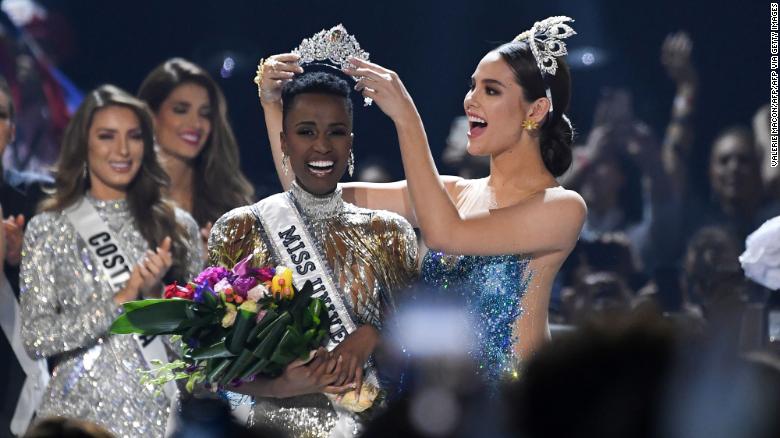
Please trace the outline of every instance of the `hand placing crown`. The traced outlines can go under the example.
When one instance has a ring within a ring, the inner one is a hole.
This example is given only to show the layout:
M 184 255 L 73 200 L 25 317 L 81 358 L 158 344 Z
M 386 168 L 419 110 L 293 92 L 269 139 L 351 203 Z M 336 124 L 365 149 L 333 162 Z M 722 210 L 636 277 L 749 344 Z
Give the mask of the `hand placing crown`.
M 282 86 L 296 74 L 304 71 L 302 67 L 310 65 L 322 65 L 341 70 L 351 67 L 349 59 L 354 58 L 369 61 L 369 53 L 362 49 L 356 38 L 348 32 L 341 23 L 329 29 L 318 32 L 311 37 L 303 39 L 298 47 L 294 48 L 290 53 L 277 55 L 260 60 L 254 81 L 257 85 L 260 99 L 263 103 L 277 102 L 280 98 Z M 364 98 L 365 105 L 370 105 L 372 101 L 370 98 Z

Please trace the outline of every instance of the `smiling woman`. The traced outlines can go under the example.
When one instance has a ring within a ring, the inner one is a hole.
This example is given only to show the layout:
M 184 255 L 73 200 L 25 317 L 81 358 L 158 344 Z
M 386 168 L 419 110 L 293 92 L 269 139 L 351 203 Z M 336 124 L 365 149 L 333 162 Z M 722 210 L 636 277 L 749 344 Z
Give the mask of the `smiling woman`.
M 480 345 L 472 355 L 487 383 L 494 384 L 516 372 L 518 364 L 529 357 L 549 336 L 547 310 L 553 279 L 576 243 L 586 215 L 586 206 L 580 195 L 559 185 L 556 179 L 572 164 L 572 128 L 566 116 L 571 95 L 570 73 L 563 57 L 566 53 L 564 39 L 575 34 L 568 17 L 551 17 L 534 24 L 531 30 L 485 54 L 477 65 L 462 106 L 469 120 L 468 153 L 490 157 L 490 177 L 477 180 L 440 176 L 433 161 L 422 121 L 413 101 L 396 72 L 370 62 L 352 57 L 353 68 L 344 71 L 359 80 L 355 88 L 374 101 L 395 123 L 407 180 L 387 184 L 347 183 L 341 186 L 344 198 L 363 207 L 393 211 L 418 224 L 429 251 L 424 258 L 421 275 L 426 283 L 462 295 L 473 318 Z M 264 64 L 272 70 L 261 80 L 261 101 L 281 184 L 288 185 L 293 177 L 284 173 L 279 162 L 281 144 L 273 137 L 281 130 L 279 112 L 287 103 L 277 90 L 300 71 L 298 54 L 282 54 L 269 57 Z
M 173 58 L 158 66 L 145 78 L 138 92 L 138 97 L 146 102 L 154 113 L 156 134 L 161 162 L 171 180 L 171 185 L 168 194 L 180 207 L 191 213 L 207 237 L 210 224 L 229 210 L 253 202 L 254 190 L 240 169 L 239 150 L 227 116 L 227 105 L 222 91 L 206 71 L 193 63 L 180 58 Z
M 312 73 L 302 77 L 284 89 L 282 95 L 286 104 L 283 108 L 283 122 L 284 128 L 280 135 L 282 150 L 292 166 L 292 170 L 302 188 L 315 195 L 321 195 L 333 192 L 352 158 L 352 103 L 348 96 L 349 90 L 344 82 L 331 75 Z
M 393 294 L 411 283 L 416 275 L 416 237 L 409 223 L 394 213 L 359 208 L 344 201 L 338 183 L 349 165 L 353 138 L 350 88 L 344 80 L 328 73 L 312 72 L 301 75 L 284 86 L 283 129 L 279 137 L 284 155 L 284 168 L 292 167 L 296 178 L 289 191 L 266 198 L 253 205 L 233 210 L 216 221 L 209 242 L 210 265 L 225 265 L 233 258 L 253 254 L 253 266 L 278 265 L 309 267 L 298 270 L 294 280 L 299 288 L 309 274 L 319 296 L 328 303 L 332 322 L 328 349 L 314 352 L 310 362 L 295 361 L 276 379 L 260 379 L 240 385 L 236 390 L 256 397 L 253 421 L 278 427 L 294 437 L 352 436 L 360 430 L 361 417 L 335 402 L 331 403 L 323 394 L 346 394 L 345 400 L 358 399 L 370 406 L 379 389 L 389 389 L 388 382 L 378 380 L 373 364 L 367 362 L 375 347 L 387 313 L 394 308 Z M 283 243 L 267 236 L 286 236 Z M 361 397 L 351 397 L 353 388 Z
M 144 103 L 114 86 L 104 85 L 88 94 L 67 127 L 55 173 L 55 191 L 42 205 L 42 212 L 31 219 L 25 233 L 20 275 L 23 343 L 31 357 L 49 359 L 55 368 L 37 413 L 39 417 L 58 416 L 78 418 L 98 423 L 118 436 L 163 437 L 168 417 L 170 401 L 141 385 L 136 370 L 150 366 L 143 348 L 134 338 L 109 335 L 108 330 L 122 303 L 144 297 L 160 296 L 162 279 L 173 281 L 191 278 L 201 269 L 203 251 L 197 225 L 190 215 L 163 199 L 162 191 L 169 181 L 154 153 L 152 116 Z

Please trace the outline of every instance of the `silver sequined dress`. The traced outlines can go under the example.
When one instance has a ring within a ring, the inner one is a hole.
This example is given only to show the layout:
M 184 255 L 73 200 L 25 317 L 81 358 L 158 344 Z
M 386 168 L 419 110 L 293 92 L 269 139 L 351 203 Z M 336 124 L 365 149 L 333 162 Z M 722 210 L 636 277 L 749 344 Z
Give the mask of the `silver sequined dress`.
M 92 253 L 66 216 L 60 212 L 44 212 L 32 218 L 25 232 L 20 278 L 23 341 L 28 352 L 35 358 L 52 358 L 56 363 L 50 383 L 38 412 L 39 417 L 58 415 L 78 418 L 98 423 L 120 437 L 163 437 L 170 405 L 164 396 L 155 396 L 152 389 L 140 385 L 138 369 L 145 367 L 143 358 L 134 339 L 130 336 L 108 335 L 108 329 L 118 313 L 119 308 L 113 301 L 114 291 L 93 258 Z M 112 232 L 133 264 L 138 262 L 149 247 L 134 223 L 126 201 L 102 201 L 86 196 Z M 203 249 L 197 225 L 189 214 L 177 208 L 175 219 L 187 229 L 188 279 L 197 274 L 202 266 Z
M 359 208 L 342 200 L 340 188 L 330 195 L 322 197 L 311 195 L 295 184 L 286 195 L 291 196 L 333 274 L 345 304 L 359 324 L 370 324 L 381 328 L 384 317 L 383 312 L 393 301 L 393 295 L 413 282 L 417 275 L 417 246 L 415 234 L 409 223 L 399 215 L 389 212 Z M 283 399 L 257 398 L 254 408 L 254 422 L 273 426 L 283 430 L 291 437 L 327 437 L 336 425 L 337 415 L 327 398 L 320 393 Z M 249 206 L 236 209 L 226 214 L 214 224 L 209 241 L 210 265 L 230 265 L 233 260 L 254 253 L 253 262 L 256 266 L 275 265 L 279 263 L 268 248 L 262 227 Z

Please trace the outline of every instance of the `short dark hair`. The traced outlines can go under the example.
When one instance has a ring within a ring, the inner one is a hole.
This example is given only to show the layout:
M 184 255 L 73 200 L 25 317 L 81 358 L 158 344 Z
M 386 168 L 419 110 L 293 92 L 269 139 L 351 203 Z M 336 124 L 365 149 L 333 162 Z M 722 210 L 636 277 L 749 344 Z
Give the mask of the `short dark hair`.
M 346 109 L 351 121 L 353 113 L 353 106 L 351 98 L 351 89 L 345 80 L 332 73 L 318 71 L 314 72 L 309 72 L 299 75 L 284 85 L 282 91 L 283 123 L 286 121 L 287 115 L 293 105 L 295 97 L 301 94 L 324 94 L 342 97 L 344 100 Z
M 7 82 L 4 77 L 0 76 L 0 93 L 5 94 L 8 98 L 8 105 L 9 119 L 12 123 L 15 118 L 15 110 L 13 101 L 13 97 L 9 86 Z

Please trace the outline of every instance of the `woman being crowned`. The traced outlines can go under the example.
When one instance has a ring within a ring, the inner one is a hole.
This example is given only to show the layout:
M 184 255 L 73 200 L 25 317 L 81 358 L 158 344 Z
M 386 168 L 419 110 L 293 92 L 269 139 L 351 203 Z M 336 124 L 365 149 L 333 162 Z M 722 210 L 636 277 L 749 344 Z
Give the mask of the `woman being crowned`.
M 253 205 L 237 208 L 222 216 L 214 225 L 209 240 L 210 264 L 228 266 L 252 253 L 254 266 L 285 265 L 294 270 L 294 284 L 300 288 L 305 281 L 312 281 L 315 292 L 328 306 L 331 323 L 329 339 L 305 361 L 294 361 L 276 378 L 255 380 L 235 390 L 255 397 L 253 422 L 276 426 L 291 435 L 303 437 L 350 436 L 361 431 L 355 412 L 371 405 L 378 391 L 382 389 L 373 367 L 366 365 L 377 343 L 386 310 L 393 305 L 392 292 L 410 284 L 416 276 L 417 255 L 415 234 L 407 221 L 394 213 L 359 208 L 343 201 L 338 183 L 348 166 L 352 167 L 353 120 L 349 86 L 343 79 L 326 72 L 307 72 L 286 83 L 282 89 L 283 107 L 283 129 L 280 135 L 286 165 L 297 175 L 289 191 L 266 198 Z M 349 399 L 357 403 L 348 406 Z

